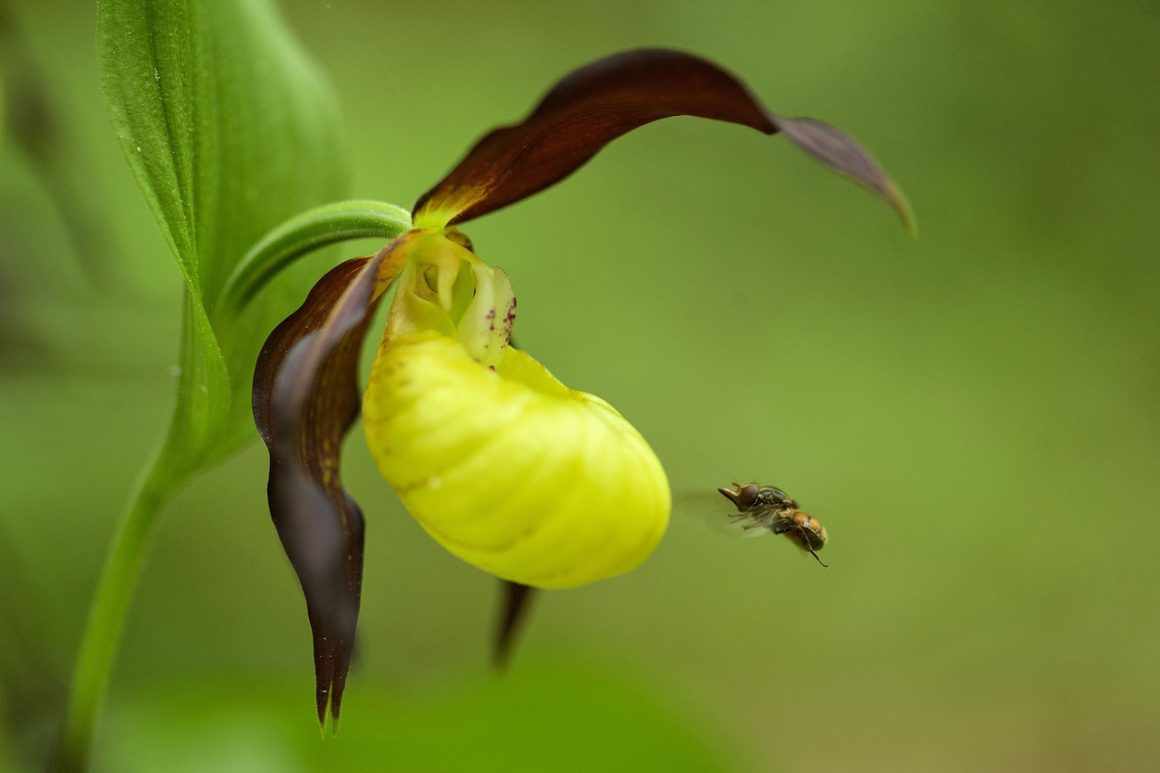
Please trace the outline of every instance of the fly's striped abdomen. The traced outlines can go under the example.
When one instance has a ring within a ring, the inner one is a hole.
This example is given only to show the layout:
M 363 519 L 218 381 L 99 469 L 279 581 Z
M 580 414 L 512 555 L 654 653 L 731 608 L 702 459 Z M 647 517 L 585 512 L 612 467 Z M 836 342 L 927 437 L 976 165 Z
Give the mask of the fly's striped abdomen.
M 782 534 L 803 550 L 814 551 L 821 549 L 826 543 L 828 536 L 823 525 L 807 513 L 797 511 L 791 515 L 787 515 L 773 528 L 774 532 Z

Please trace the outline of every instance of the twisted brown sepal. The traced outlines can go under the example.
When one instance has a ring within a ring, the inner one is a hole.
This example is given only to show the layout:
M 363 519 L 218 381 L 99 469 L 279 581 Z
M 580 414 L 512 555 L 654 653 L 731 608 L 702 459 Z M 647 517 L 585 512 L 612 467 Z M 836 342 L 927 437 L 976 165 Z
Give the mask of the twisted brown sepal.
M 357 505 L 343 490 L 338 470 L 342 439 L 359 413 L 358 362 L 361 344 L 376 305 L 406 259 L 404 245 L 411 235 L 405 234 L 374 256 L 347 261 L 328 272 L 313 288 L 303 305 L 272 332 L 259 355 L 254 379 L 253 410 L 257 426 L 270 452 L 270 471 L 267 490 L 271 514 L 279 536 L 304 592 L 313 638 L 318 718 L 324 724 L 327 708 L 336 722 L 355 639 L 363 561 L 363 517 Z
M 638 127 L 666 117 L 688 115 L 741 124 L 771 135 L 782 130 L 793 143 L 827 166 L 851 178 L 888 200 L 910 228 L 913 221 L 904 197 L 867 152 L 839 130 L 810 118 L 782 119 L 767 111 L 735 76 L 705 60 L 674 50 L 642 49 L 613 55 L 578 69 L 557 83 L 522 122 L 495 130 L 483 137 L 448 175 L 419 199 L 414 208 L 415 223 L 429 227 L 461 223 L 521 200 L 567 177 L 614 139 Z
M 525 619 L 536 589 L 525 585 L 501 579 L 501 592 L 503 596 L 503 608 L 498 623 L 494 642 L 493 665 L 497 670 L 504 670 L 509 663 L 515 640 Z
M 884 199 L 893 207 L 911 236 L 917 235 L 917 227 L 910 204 L 901 190 L 886 174 L 869 153 L 850 137 L 838 129 L 821 121 L 807 117 L 789 118 L 777 117 L 776 121 L 778 129 L 796 146 L 809 154 L 826 166 L 870 190 Z

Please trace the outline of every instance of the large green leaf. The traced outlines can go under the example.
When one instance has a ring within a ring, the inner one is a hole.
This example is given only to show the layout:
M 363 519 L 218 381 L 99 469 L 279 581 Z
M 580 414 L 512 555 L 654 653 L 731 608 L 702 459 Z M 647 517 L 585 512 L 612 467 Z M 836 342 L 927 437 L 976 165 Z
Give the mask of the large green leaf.
M 168 448 L 188 471 L 205 465 L 232 451 L 253 435 L 249 415 L 250 381 L 256 354 L 266 335 L 307 290 L 281 274 L 244 307 L 218 301 L 226 281 L 251 246 L 270 229 L 303 209 L 336 199 L 345 188 L 345 167 L 337 151 L 337 114 L 331 92 L 317 69 L 305 58 L 268 0 L 102 0 L 99 7 L 99 48 L 104 89 L 115 129 L 129 162 L 182 271 L 187 290 L 179 396 Z

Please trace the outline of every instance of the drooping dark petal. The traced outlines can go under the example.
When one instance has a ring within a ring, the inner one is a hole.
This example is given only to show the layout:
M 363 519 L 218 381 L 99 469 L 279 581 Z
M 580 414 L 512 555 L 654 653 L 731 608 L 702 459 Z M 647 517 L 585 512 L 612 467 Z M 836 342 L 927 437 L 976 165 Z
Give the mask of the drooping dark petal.
M 434 227 L 465 222 L 529 196 L 567 177 L 613 140 L 637 127 L 666 117 L 688 115 L 741 124 L 771 135 L 784 128 L 795 143 L 825 164 L 884 196 L 908 219 L 901 195 L 873 160 L 852 141 L 831 127 L 825 127 L 831 143 L 823 153 L 817 132 L 810 129 L 826 125 L 806 119 L 792 119 L 786 122 L 767 111 L 734 75 L 698 57 L 672 50 L 644 49 L 612 55 L 581 68 L 560 80 L 522 122 L 495 130 L 483 137 L 448 175 L 419 199 L 414 209 L 414 222 L 420 226 Z
M 495 668 L 503 670 L 510 660 L 515 640 L 524 621 L 535 593 L 535 588 L 501 579 L 502 607 L 496 631 L 493 661 Z
M 905 196 L 868 152 L 850 137 L 836 128 L 821 121 L 807 117 L 789 118 L 777 117 L 776 121 L 779 129 L 792 143 L 835 171 L 864 186 L 890 203 L 912 235 L 916 233 L 916 225 L 910 205 Z
M 338 472 L 342 439 L 359 412 L 358 365 L 360 346 L 375 307 L 405 259 L 406 234 L 371 258 L 352 259 L 333 269 L 317 283 L 302 306 L 272 332 L 259 356 L 254 379 L 253 406 L 255 421 L 270 453 L 270 471 L 267 489 L 271 514 L 281 541 L 303 589 L 313 636 L 317 709 L 320 722 L 324 722 L 327 710 L 337 720 L 354 642 L 361 583 L 363 551 L 363 517 L 357 505 L 343 490 Z

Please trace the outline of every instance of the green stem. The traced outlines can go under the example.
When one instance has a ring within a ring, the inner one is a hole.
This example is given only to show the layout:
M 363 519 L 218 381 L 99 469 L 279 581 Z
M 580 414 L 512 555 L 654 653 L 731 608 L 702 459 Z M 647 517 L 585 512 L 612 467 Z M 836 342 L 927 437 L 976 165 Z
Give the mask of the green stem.
M 299 257 L 311 251 L 336 243 L 361 238 L 393 239 L 412 227 L 410 213 L 398 206 L 371 200 L 348 200 L 320 206 L 295 215 L 267 232 L 242 258 L 229 278 L 213 309 L 240 309 L 276 274 Z
M 168 443 L 141 476 L 122 516 L 100 577 L 82 638 L 60 742 L 52 769 L 60 773 L 79 773 L 87 769 L 96 722 L 110 678 L 119 642 L 137 579 L 142 569 L 144 556 L 160 511 L 183 479 L 173 462 Z

